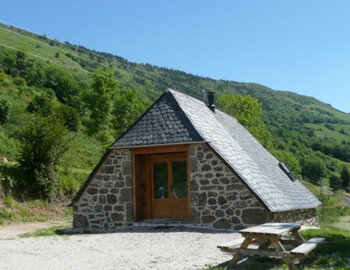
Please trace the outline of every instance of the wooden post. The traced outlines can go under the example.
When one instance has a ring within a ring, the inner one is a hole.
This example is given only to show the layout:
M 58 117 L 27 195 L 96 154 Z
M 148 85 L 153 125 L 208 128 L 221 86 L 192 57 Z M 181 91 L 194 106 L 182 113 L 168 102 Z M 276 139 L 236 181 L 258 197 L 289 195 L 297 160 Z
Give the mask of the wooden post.
M 238 262 L 241 259 L 242 255 L 241 253 L 236 253 L 233 258 L 233 259 L 229 261 L 228 266 L 231 267 L 235 266 Z M 240 248 L 247 248 L 251 242 L 252 240 L 252 238 L 246 238 L 241 245 Z
M 136 199 L 136 160 L 135 153 L 136 152 L 132 151 L 132 187 L 133 205 L 133 220 L 134 222 L 137 220 L 137 216 Z
M 288 266 L 290 270 L 297 270 L 297 268 L 296 266 L 291 259 L 292 258 L 288 258 L 284 257 L 282 259 Z M 271 241 L 273 245 L 273 246 L 277 249 L 275 250 L 282 251 L 286 252 L 284 248 L 281 244 L 278 239 L 271 239 Z

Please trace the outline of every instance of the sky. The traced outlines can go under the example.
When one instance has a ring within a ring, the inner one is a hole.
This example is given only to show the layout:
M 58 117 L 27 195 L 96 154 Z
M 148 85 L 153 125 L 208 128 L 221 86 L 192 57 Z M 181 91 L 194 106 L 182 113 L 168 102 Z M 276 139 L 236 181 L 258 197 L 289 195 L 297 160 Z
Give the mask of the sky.
M 316 98 L 350 114 L 350 1 L 278 0 L 274 1 L 226 0 L 217 1 L 195 0 L 122 1 L 42 0 L 32 1 L 0 0 L 0 20 L 22 28 L 54 38 L 100 51 L 112 53 L 134 62 L 151 64 L 180 70 L 194 74 L 217 79 L 259 83 L 277 90 L 291 91 Z

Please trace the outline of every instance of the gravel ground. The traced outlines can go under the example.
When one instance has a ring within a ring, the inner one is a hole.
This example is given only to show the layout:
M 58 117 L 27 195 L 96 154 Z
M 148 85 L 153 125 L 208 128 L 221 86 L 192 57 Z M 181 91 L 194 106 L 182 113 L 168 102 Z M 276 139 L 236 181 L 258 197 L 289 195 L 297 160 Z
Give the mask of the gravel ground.
M 241 236 L 237 233 L 227 232 L 214 232 L 185 228 L 158 229 L 150 228 L 135 228 L 114 233 L 103 234 L 68 235 L 46 237 L 26 238 L 0 241 L 0 269 L 7 269 L 119 269 L 202 269 L 209 265 L 216 265 L 224 262 L 232 258 L 229 254 L 225 254 L 216 248 L 217 244 L 225 243 Z

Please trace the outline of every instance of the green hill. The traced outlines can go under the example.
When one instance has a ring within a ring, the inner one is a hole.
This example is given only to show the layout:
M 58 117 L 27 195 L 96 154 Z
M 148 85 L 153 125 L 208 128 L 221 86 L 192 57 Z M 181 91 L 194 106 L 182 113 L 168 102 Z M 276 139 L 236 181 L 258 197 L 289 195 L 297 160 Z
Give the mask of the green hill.
M 61 43 L 55 40 L 20 29 L 0 24 L 0 101 L 6 102 L 11 109 L 7 119 L 0 127 L 0 156 L 6 156 L 14 165 L 18 159 L 21 147 L 18 136 L 22 126 L 31 119 L 32 113 L 27 107 L 35 97 L 44 95 L 49 97 L 55 108 L 72 108 L 77 115 L 78 123 L 76 129 L 71 131 L 74 137 L 74 143 L 64 156 L 60 166 L 59 180 L 63 194 L 70 195 L 76 191 L 98 160 L 108 144 L 134 121 L 149 105 L 153 101 L 168 87 L 178 90 L 201 99 L 203 98 L 203 90 L 216 92 L 217 96 L 224 94 L 250 95 L 262 103 L 264 122 L 272 135 L 274 148 L 272 152 L 293 168 L 294 173 L 306 178 L 307 174 L 302 170 L 306 162 L 317 159 L 326 165 L 326 178 L 339 174 L 344 165 L 350 165 L 350 114 L 342 112 L 314 98 L 283 91 L 276 91 L 262 85 L 223 80 L 215 80 L 190 74 L 176 70 L 145 64 L 132 63 L 121 57 L 107 53 L 94 51 L 78 45 L 73 45 L 68 42 Z M 99 131 L 91 132 L 91 106 L 88 105 L 93 81 L 92 77 L 95 69 L 112 69 L 114 78 L 118 80 L 120 90 L 123 95 L 123 109 L 126 114 L 111 116 L 111 125 L 103 126 Z M 132 89 L 136 89 L 132 95 L 127 95 Z

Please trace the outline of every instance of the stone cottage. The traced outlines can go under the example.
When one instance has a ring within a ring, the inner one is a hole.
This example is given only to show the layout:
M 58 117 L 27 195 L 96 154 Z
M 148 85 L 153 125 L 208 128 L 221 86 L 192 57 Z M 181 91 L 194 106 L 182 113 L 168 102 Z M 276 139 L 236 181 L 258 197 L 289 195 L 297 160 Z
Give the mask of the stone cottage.
M 286 167 L 273 156 L 234 118 L 220 111 L 215 108 L 213 92 L 208 94 L 208 104 L 177 91 L 167 89 L 149 109 L 121 136 L 109 148 L 72 201 L 74 214 L 73 227 L 81 229 L 107 231 L 143 220 L 157 219 L 176 220 L 183 220 L 193 224 L 219 228 L 240 228 L 270 221 L 277 222 L 300 222 L 310 224 L 317 224 L 316 209 L 321 202 L 293 176 Z

